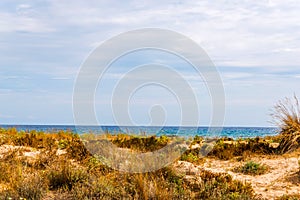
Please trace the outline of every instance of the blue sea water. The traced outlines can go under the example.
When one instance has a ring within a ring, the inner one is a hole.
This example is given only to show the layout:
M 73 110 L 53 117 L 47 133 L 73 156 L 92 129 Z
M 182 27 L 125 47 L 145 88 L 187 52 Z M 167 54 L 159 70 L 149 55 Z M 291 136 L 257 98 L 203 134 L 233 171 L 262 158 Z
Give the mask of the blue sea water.
M 207 137 L 219 137 L 242 138 L 251 138 L 259 136 L 259 137 L 275 135 L 279 132 L 278 128 L 270 127 L 232 127 L 212 128 L 210 132 L 208 127 L 186 127 L 166 126 L 161 128 L 152 126 L 150 127 L 144 126 L 140 127 L 134 126 L 85 126 L 63 125 L 0 125 L 0 127 L 5 128 L 15 128 L 19 131 L 29 131 L 34 130 L 48 132 L 57 132 L 61 130 L 65 131 L 69 131 L 80 134 L 93 132 L 94 133 L 99 133 L 99 134 L 108 132 L 112 134 L 124 133 L 124 134 L 147 135 L 158 135 L 156 136 L 164 135 L 173 136 L 194 137 L 195 135 Z M 219 132 L 215 130 L 221 130 Z

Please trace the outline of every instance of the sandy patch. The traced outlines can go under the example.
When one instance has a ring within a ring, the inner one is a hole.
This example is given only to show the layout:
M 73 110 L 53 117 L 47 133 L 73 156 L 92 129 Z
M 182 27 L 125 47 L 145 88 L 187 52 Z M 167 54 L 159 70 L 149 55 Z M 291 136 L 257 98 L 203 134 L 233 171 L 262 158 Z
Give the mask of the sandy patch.
M 233 168 L 243 165 L 246 162 L 240 162 L 235 160 L 223 161 L 218 159 L 210 158 L 205 158 L 205 162 L 200 165 L 195 165 L 191 163 L 184 161 L 178 161 L 172 166 L 181 174 L 183 174 L 185 179 L 193 179 L 193 177 L 197 177 L 202 170 L 206 170 L 210 171 L 214 173 L 227 173 L 231 175 L 233 179 L 238 180 L 244 182 L 251 183 L 252 186 L 256 194 L 266 199 L 274 199 L 283 195 L 292 194 L 300 194 L 300 185 L 299 168 L 298 161 L 300 158 L 298 153 L 293 155 L 275 156 L 260 156 L 252 157 L 250 160 L 269 166 L 269 170 L 266 174 L 254 176 L 233 172 Z
M 5 154 L 14 150 L 19 150 L 21 153 L 21 155 L 30 158 L 36 158 L 41 152 L 38 150 L 34 148 L 30 147 L 19 146 L 7 145 L 1 145 L 0 148 L 0 158 L 3 158 Z M 64 150 L 58 149 L 56 153 L 57 156 L 59 156 L 63 155 L 67 153 L 66 150 Z
M 207 158 L 205 163 L 202 167 L 198 166 L 199 167 L 212 172 L 225 172 L 231 175 L 235 179 L 244 182 L 252 183 L 251 184 L 256 194 L 264 198 L 269 199 L 273 199 L 277 197 L 281 196 L 285 194 L 300 194 L 300 186 L 298 182 L 294 180 L 296 177 L 293 178 L 299 169 L 298 162 L 298 158 L 294 157 L 289 158 L 283 157 L 278 157 L 271 159 L 264 158 L 254 157 L 250 160 L 264 164 L 270 167 L 270 170 L 266 174 L 254 176 L 241 174 L 233 172 L 233 168 L 241 165 L 245 163 L 232 160 L 228 161 L 224 161 L 213 159 Z M 288 177 L 292 177 L 292 178 L 288 179 Z

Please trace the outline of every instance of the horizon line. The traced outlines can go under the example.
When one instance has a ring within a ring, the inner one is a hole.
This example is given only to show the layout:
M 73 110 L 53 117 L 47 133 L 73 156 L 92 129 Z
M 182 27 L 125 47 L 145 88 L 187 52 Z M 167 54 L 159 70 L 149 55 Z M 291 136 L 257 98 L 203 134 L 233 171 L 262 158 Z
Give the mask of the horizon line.
M 0 128 L 2 126 L 83 126 L 89 127 L 87 126 L 99 126 L 99 127 L 103 126 L 114 127 L 112 126 L 123 127 L 160 127 L 162 126 L 156 125 L 158 126 L 152 125 L 115 125 L 111 124 L 93 125 L 85 125 L 67 124 L 0 124 Z M 280 128 L 277 126 L 260 126 L 242 125 L 233 125 L 215 126 L 204 125 L 196 126 L 189 126 L 171 125 L 166 125 L 162 127 L 198 127 L 208 128 L 206 127 L 218 128 L 227 128 L 231 127 L 242 128 Z

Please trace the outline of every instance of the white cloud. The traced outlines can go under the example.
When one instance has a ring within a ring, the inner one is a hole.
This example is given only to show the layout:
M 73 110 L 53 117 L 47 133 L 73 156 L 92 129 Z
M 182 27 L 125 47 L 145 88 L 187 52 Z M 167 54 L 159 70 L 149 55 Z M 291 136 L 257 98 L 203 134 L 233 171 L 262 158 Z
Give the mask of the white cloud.
M 19 11 L 15 13 L 7 12 L 0 11 L 0 33 L 21 32 L 37 33 L 52 32 L 54 31 L 54 28 L 47 25 L 46 22 L 38 18 L 38 16 L 34 17 L 32 16 L 28 16 L 28 12 L 21 12 Z
M 298 48 L 300 42 L 297 38 L 300 32 L 298 25 L 300 21 L 300 5 L 295 1 L 263 1 L 259 2 L 247 1 L 209 1 L 177 3 L 170 1 L 163 2 L 159 5 L 154 2 L 145 1 L 139 2 L 135 1 L 127 2 L 109 1 L 91 1 L 87 2 L 77 1 L 67 2 L 55 0 L 48 2 L 48 7 L 43 9 L 44 13 L 33 11 L 40 9 L 29 4 L 21 4 L 16 6 L 18 10 L 30 10 L 33 15 L 27 13 L 20 16 L 16 14 L 2 12 L 0 30 L 41 32 L 67 29 L 71 31 L 88 30 L 78 39 L 88 43 L 93 46 L 103 40 L 123 31 L 144 27 L 160 27 L 179 31 L 197 41 L 210 55 L 217 65 L 254 66 L 266 67 L 271 70 L 275 66 L 289 65 L 290 60 L 295 61 L 291 64 L 295 67 L 300 59 Z M 295 52 L 285 56 L 279 56 L 273 53 Z
M 222 1 L 224 2 L 208 1 L 179 3 L 169 2 L 161 2 L 160 6 L 156 3 L 151 3 L 147 1 L 139 2 L 134 1 L 126 4 L 120 2 L 112 1 L 109 3 L 90 1 L 89 3 L 77 1 L 71 4 L 60 1 L 54 1 L 51 3 L 53 16 L 61 19 L 61 24 L 71 25 L 94 30 L 98 33 L 88 40 L 91 40 L 93 44 L 98 42 L 100 38 L 107 38 L 122 31 L 144 27 L 155 27 L 168 28 L 177 31 L 179 31 L 200 43 L 218 65 L 231 65 L 239 67 L 244 66 L 255 66 L 266 67 L 271 70 L 275 66 L 279 67 L 289 64 L 290 60 L 295 61 L 291 64 L 295 67 L 300 61 L 299 51 L 294 54 L 283 56 L 274 55 L 274 50 L 279 49 L 294 49 L 300 45 L 300 41 L 297 39 L 300 31 L 297 26 L 300 22 L 300 5 L 293 1 L 284 2 L 266 1 L 257 2 L 249 1 Z M 225 60 L 233 60 L 229 62 Z
M 158 3 L 154 1 L 140 1 L 136 0 L 127 2 L 98 0 L 84 1 L 75 0 L 71 2 L 58 0 L 50 0 L 43 2 L 27 1 L 21 4 L 15 1 L 7 1 L 9 6 L 0 8 L 0 43 L 1 75 L 0 80 L 7 84 L 0 91 L 1 95 L 21 92 L 17 88 L 29 89 L 27 91 L 37 91 L 32 88 L 44 83 L 42 88 L 47 93 L 54 83 L 58 80 L 71 80 L 75 78 L 82 60 L 95 47 L 107 39 L 122 32 L 138 28 L 151 27 L 165 28 L 180 32 L 194 40 L 201 45 L 219 68 L 226 89 L 228 101 L 237 108 L 233 111 L 229 110 L 229 115 L 233 116 L 245 105 L 253 106 L 253 110 L 257 109 L 257 114 L 262 106 L 266 106 L 275 99 L 297 90 L 296 86 L 299 85 L 300 63 L 299 39 L 300 31 L 300 3 L 296 0 L 273 0 L 253 1 L 249 0 L 195 1 L 184 2 L 162 1 Z M 192 88 L 197 89 L 202 78 L 182 68 L 184 78 L 193 83 Z M 119 79 L 124 74 L 114 71 L 105 75 L 109 79 Z M 174 64 L 175 60 L 165 61 L 160 57 L 156 61 L 163 64 Z M 71 96 L 63 96 L 56 103 L 68 102 Z M 70 86 L 60 88 L 70 95 L 72 91 Z M 9 88 L 10 82 L 15 80 L 21 85 Z M 16 100 L 12 100 L 9 105 L 18 104 Z M 40 83 L 40 76 L 48 79 Z M 31 78 L 30 82 L 26 82 L 24 77 Z M 111 52 L 105 52 L 102 56 L 107 56 Z M 26 98 L 26 92 L 22 92 L 22 97 Z M 47 55 L 55 55 L 49 59 Z
M 231 72 L 229 73 L 222 73 L 222 78 L 224 78 L 226 80 L 228 80 L 241 79 L 253 77 L 253 74 L 249 73 L 241 72 Z

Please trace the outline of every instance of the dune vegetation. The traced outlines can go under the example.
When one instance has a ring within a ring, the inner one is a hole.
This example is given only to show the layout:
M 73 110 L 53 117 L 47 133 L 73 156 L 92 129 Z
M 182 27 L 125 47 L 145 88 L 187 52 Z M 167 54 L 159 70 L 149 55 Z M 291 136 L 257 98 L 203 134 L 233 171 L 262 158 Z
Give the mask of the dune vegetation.
M 79 135 L 66 131 L 62 131 L 50 133 L 34 131 L 18 131 L 14 128 L 8 129 L 0 128 L 0 199 L 139 199 L 300 199 L 299 193 L 300 177 L 300 167 L 295 172 L 295 166 L 288 167 L 287 159 L 293 162 L 297 158 L 300 166 L 300 130 L 299 105 L 296 96 L 292 101 L 287 99 L 278 103 L 275 107 L 273 116 L 281 131 L 277 136 L 273 136 L 242 139 L 219 138 L 212 149 L 206 157 L 201 157 L 200 152 L 204 145 L 206 139 L 198 136 L 194 138 L 189 147 L 174 163 L 155 172 L 141 173 L 125 173 L 109 168 L 87 150 Z M 112 135 L 107 133 L 105 138 L 120 148 L 141 152 L 148 152 L 158 150 L 170 143 L 174 138 L 164 136 L 156 137 L 137 136 L 117 134 Z M 283 193 L 274 195 L 279 186 L 273 187 L 274 184 L 261 189 L 262 182 L 254 182 L 270 178 L 274 178 L 270 181 L 281 183 L 284 187 L 295 188 L 285 195 L 286 188 L 282 189 Z M 286 172 L 283 177 L 275 177 L 281 169 L 274 169 L 281 164 L 291 170 Z
M 141 174 L 132 174 L 119 172 L 111 169 L 101 163 L 88 152 L 77 135 L 68 132 L 50 133 L 37 132 L 33 131 L 28 133 L 24 132 L 19 132 L 14 129 L 0 129 L 1 142 L 0 173 L 0 199 L 116 199 L 179 199 L 200 198 L 211 199 L 222 198 L 220 199 L 244 198 L 248 199 L 254 197 L 253 191 L 250 185 L 234 180 L 227 174 L 218 173 L 216 174 L 206 171 L 200 172 L 201 182 L 192 182 L 185 179 L 183 174 L 178 173 L 170 166 L 157 171 Z M 122 147 L 144 150 L 153 150 L 160 147 L 166 143 L 168 139 L 164 137 L 159 137 L 143 138 L 131 136 L 110 136 L 112 142 Z M 150 149 L 144 149 L 145 145 Z M 143 145 L 139 148 L 137 144 Z

